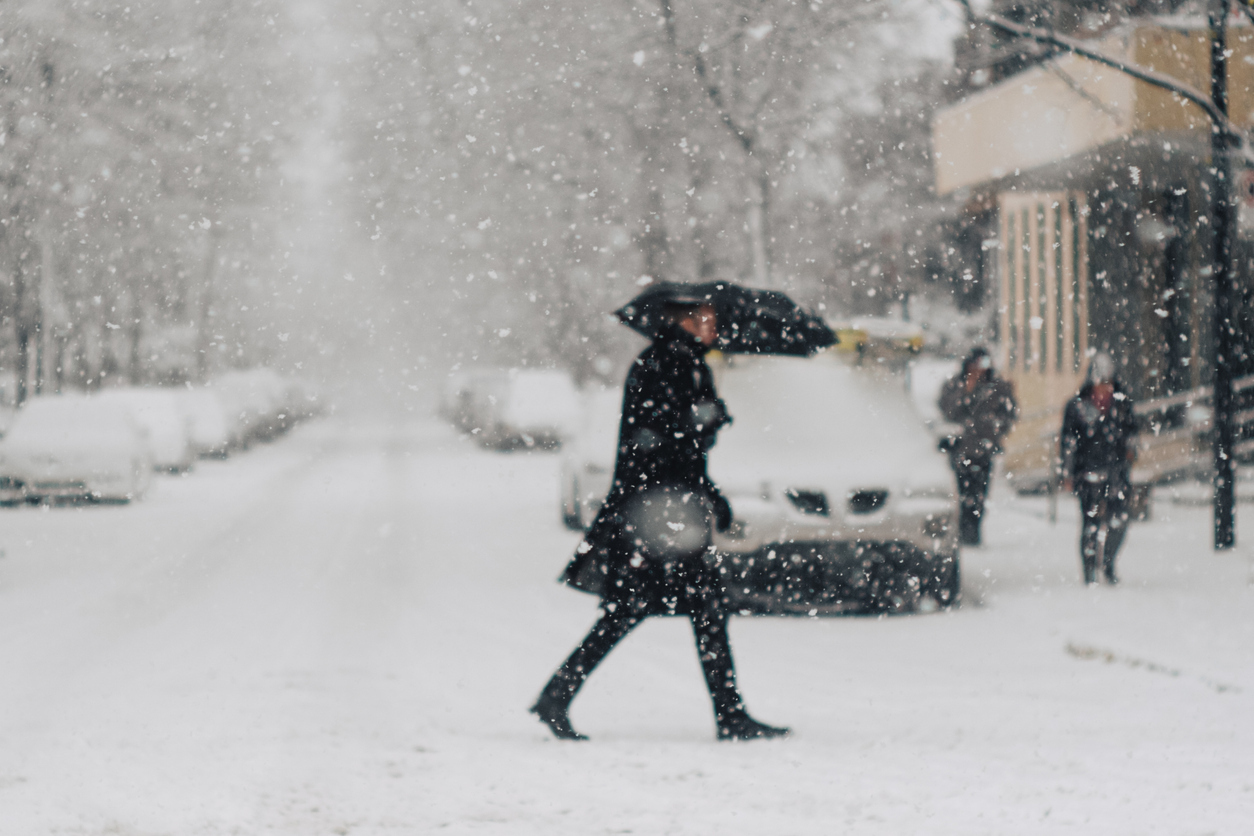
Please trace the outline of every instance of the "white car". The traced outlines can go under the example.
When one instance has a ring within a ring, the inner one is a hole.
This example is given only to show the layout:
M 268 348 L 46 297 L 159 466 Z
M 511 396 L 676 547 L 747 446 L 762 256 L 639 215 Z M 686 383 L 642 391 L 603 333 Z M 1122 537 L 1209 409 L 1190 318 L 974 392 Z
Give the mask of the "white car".
M 189 436 L 194 452 L 201 457 L 226 457 L 232 442 L 231 431 L 225 408 L 217 394 L 207 388 L 175 389 L 176 398 L 187 422 Z
M 0 445 L 0 480 L 17 492 L 4 494 L 3 500 L 10 503 L 24 499 L 86 498 L 125 501 L 141 497 L 149 485 L 153 466 L 144 432 L 122 405 L 83 395 L 63 395 L 34 398 L 26 403 Z
M 287 415 L 285 402 L 287 385 L 281 376 L 271 369 L 255 368 L 227 372 L 215 380 L 210 387 L 224 405 L 231 427 L 234 444 L 245 446 L 254 441 L 267 440 L 278 434 Z
M 146 431 L 154 468 L 161 471 L 184 472 L 192 469 L 196 456 L 192 443 L 189 422 L 174 390 L 158 388 L 121 387 L 102 391 L 95 396 L 99 401 L 120 405 L 128 411 L 136 423 Z
M 474 378 L 471 397 L 473 420 L 478 425 L 471 428 L 483 445 L 497 448 L 526 447 L 556 448 L 575 431 L 580 411 L 578 391 L 568 374 L 560 370 L 515 368 Z
M 730 532 L 714 536 L 717 550 L 729 571 L 727 586 L 732 605 L 740 611 L 807 613 L 905 611 L 929 604 L 947 606 L 958 600 L 960 585 L 956 487 L 946 459 L 913 408 L 900 377 L 874 369 L 857 368 L 830 352 L 813 358 L 735 356 L 713 366 L 718 387 L 735 422 L 721 431 L 709 457 L 710 473 L 733 507 L 736 523 Z M 590 525 L 609 486 L 616 441 L 608 432 L 609 395 L 599 406 L 592 402 L 589 415 L 598 427 L 585 427 L 564 472 L 563 517 L 574 526 Z
M 561 473 L 561 505 L 563 521 L 568 528 L 579 531 L 589 528 L 610 488 L 615 464 L 623 395 L 622 390 L 598 387 L 582 393 L 582 414 L 578 429 L 562 450 Z
M 294 378 L 284 378 L 285 388 L 285 402 L 288 412 L 287 425 L 320 416 L 327 411 L 327 404 L 320 388 L 309 379 L 296 377 Z

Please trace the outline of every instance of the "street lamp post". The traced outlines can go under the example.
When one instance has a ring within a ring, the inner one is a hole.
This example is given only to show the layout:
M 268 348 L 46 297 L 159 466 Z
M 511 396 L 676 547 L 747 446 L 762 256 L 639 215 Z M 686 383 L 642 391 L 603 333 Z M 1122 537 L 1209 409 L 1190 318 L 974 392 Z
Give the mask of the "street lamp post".
M 1234 398 L 1232 385 L 1235 342 L 1233 307 L 1235 294 L 1232 255 L 1236 214 L 1233 204 L 1231 150 L 1234 137 L 1224 124 L 1213 123 L 1211 134 L 1210 214 L 1212 226 L 1212 264 L 1214 287 L 1214 444 L 1213 449 L 1215 462 L 1213 512 L 1215 550 L 1227 549 L 1235 546 L 1234 502 L 1233 421 Z M 1231 0 L 1213 0 L 1209 14 L 1211 33 L 1211 99 L 1225 118 L 1228 114 L 1226 29 Z

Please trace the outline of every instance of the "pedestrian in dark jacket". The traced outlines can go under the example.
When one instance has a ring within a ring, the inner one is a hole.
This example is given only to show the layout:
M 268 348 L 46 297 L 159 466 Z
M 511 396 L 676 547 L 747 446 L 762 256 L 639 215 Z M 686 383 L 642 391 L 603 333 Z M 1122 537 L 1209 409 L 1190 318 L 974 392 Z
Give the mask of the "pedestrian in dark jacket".
M 1117 584 L 1115 560 L 1124 538 L 1129 517 L 1130 473 L 1135 456 L 1136 424 L 1132 401 L 1116 378 L 1114 361 L 1107 354 L 1097 354 L 1092 361 L 1087 379 L 1077 395 L 1065 406 L 1060 439 L 1060 454 L 1065 491 L 1074 490 L 1081 505 L 1082 523 L 1080 547 L 1085 584 L 1096 584 L 1099 561 L 1107 582 Z
M 635 360 L 626 381 L 616 466 L 612 488 L 601 510 L 562 578 L 577 588 L 601 594 L 601 616 L 585 639 L 554 675 L 531 710 L 561 739 L 585 739 L 572 728 L 567 711 L 579 688 L 611 649 L 648 615 L 683 615 L 691 618 L 701 664 L 713 705 L 720 740 L 783 736 L 788 730 L 759 723 L 748 715 L 738 692 L 728 639 L 725 597 L 720 571 L 712 565 L 708 548 L 710 516 L 720 531 L 732 525 L 732 510 L 707 475 L 707 454 L 720 427 L 731 421 L 716 393 L 704 355 L 718 335 L 713 307 L 695 303 L 668 306 L 668 319 L 650 346 Z
M 962 425 L 960 436 L 947 441 L 946 445 L 957 480 L 961 502 L 959 528 L 961 542 L 966 545 L 978 545 L 981 540 L 981 527 L 993 464 L 993 456 L 1001 452 L 1002 441 L 1009 432 L 1018 413 L 1012 383 L 995 375 L 988 351 L 977 346 L 964 361 L 960 373 L 948 381 L 943 388 L 939 401 L 939 409 L 947 420 Z

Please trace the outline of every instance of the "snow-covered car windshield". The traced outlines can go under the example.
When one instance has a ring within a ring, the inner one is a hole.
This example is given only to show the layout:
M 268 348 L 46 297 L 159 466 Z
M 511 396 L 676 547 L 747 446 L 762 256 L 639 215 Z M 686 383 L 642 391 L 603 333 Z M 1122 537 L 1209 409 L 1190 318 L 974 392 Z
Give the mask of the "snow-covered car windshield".
M 711 469 L 716 478 L 730 484 L 756 484 L 771 474 L 786 473 L 803 483 L 808 479 L 824 485 L 837 473 L 874 485 L 899 481 L 912 470 L 939 472 L 941 481 L 947 478 L 944 463 L 904 390 L 901 376 L 855 366 L 839 358 L 830 356 L 811 359 L 776 357 L 735 357 L 717 372 L 721 391 L 735 422 L 723 431 L 710 455 Z

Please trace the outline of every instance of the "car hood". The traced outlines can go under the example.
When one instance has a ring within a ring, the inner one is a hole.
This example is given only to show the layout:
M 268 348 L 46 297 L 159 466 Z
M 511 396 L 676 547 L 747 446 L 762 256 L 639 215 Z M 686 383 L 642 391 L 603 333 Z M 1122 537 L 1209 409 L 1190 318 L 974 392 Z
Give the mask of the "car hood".
M 738 455 L 733 451 L 724 458 L 711 453 L 710 477 L 727 494 L 759 494 L 768 488 L 821 490 L 834 497 L 863 489 L 885 489 L 900 495 L 952 496 L 955 492 L 954 478 L 944 457 L 934 452 L 923 451 L 908 470 L 893 467 L 883 459 L 868 455 L 815 458 L 762 455 Z

